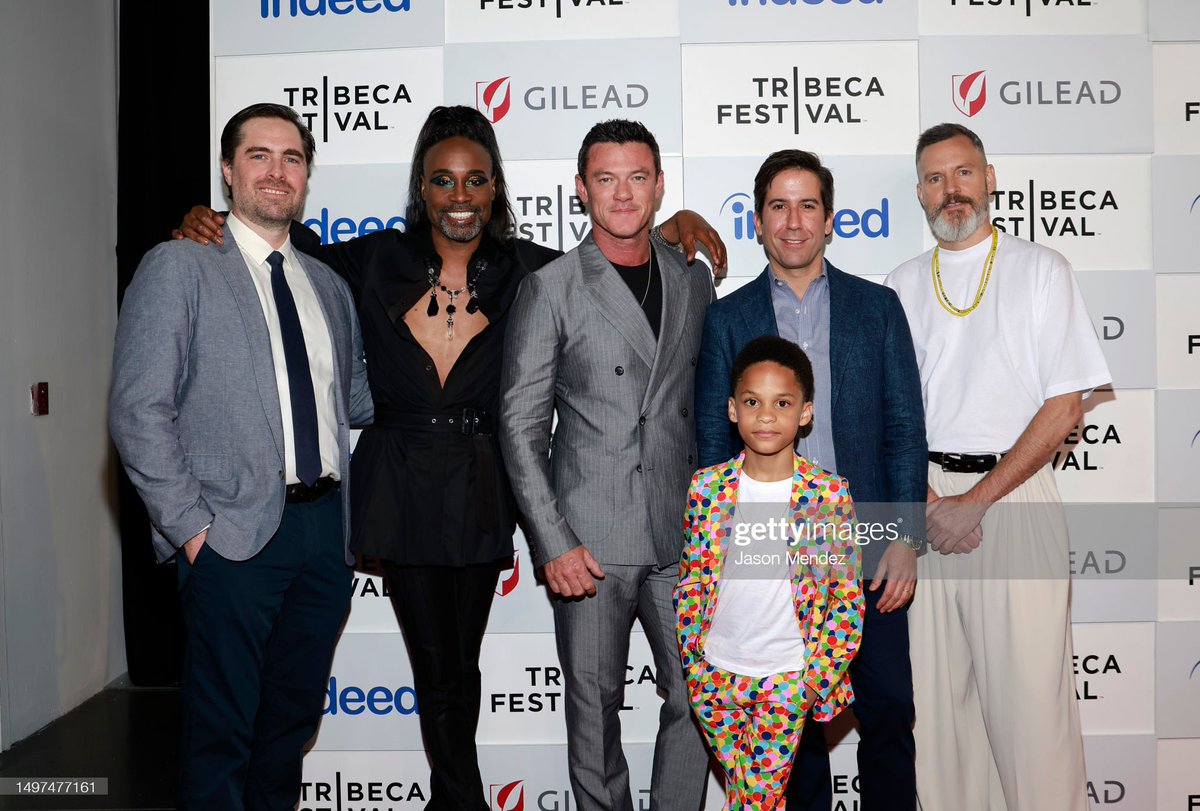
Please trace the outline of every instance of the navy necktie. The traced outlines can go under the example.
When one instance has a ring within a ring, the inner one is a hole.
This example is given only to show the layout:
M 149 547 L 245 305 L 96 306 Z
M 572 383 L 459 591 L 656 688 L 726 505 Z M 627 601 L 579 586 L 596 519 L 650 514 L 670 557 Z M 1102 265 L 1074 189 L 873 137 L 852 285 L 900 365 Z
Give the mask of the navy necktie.
M 320 476 L 322 467 L 320 458 L 315 397 L 304 337 L 297 309 L 290 289 L 284 276 L 282 254 L 275 250 L 266 259 L 271 268 L 271 283 L 278 316 L 288 378 L 297 476 L 304 483 L 311 486 Z

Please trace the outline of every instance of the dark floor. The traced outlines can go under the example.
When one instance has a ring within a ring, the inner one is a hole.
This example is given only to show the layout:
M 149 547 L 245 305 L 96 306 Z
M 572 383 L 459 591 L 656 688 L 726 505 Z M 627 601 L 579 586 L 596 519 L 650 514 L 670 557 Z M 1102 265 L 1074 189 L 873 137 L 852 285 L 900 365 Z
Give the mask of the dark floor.
M 54 797 L 0 796 L 0 811 L 35 811 L 41 809 L 91 809 L 97 811 L 144 811 L 175 808 L 180 709 L 177 689 L 141 689 L 129 687 L 110 687 L 58 720 L 0 754 L 0 777 L 47 778 L 61 777 L 80 778 L 103 777 L 109 779 L 107 796 L 64 796 Z

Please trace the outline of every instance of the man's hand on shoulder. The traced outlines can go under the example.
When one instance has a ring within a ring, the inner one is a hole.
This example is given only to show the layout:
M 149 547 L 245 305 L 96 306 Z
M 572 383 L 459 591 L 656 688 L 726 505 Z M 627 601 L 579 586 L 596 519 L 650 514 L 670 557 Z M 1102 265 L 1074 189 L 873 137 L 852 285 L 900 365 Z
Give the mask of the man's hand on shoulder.
M 177 240 L 186 238 L 203 245 L 207 245 L 214 241 L 218 244 L 223 244 L 223 231 L 222 227 L 225 221 L 225 216 L 205 206 L 196 205 L 186 214 L 180 227 L 172 231 L 172 238 Z
M 553 593 L 565 598 L 594 597 L 596 593 L 595 579 L 604 579 L 605 575 L 598 563 L 584 546 L 580 545 L 545 564 L 543 570 L 546 583 Z
M 891 542 L 886 549 L 869 587 L 871 591 L 876 591 L 886 580 L 886 585 L 877 605 L 879 611 L 885 613 L 902 608 L 913 598 L 917 576 L 916 551 L 900 542 Z
M 726 248 L 719 234 L 704 218 L 694 211 L 683 209 L 659 226 L 659 232 L 663 238 L 673 245 L 680 245 L 689 264 L 695 260 L 699 243 L 705 247 L 712 261 L 714 275 L 720 277 L 724 275 L 727 262 Z

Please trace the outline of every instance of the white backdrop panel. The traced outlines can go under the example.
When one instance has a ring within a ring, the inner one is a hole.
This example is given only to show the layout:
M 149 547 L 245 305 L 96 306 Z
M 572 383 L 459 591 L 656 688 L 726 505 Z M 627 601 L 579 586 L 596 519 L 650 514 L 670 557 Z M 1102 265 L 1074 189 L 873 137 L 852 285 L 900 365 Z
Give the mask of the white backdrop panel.
M 922 250 L 921 231 L 924 219 L 913 189 L 915 177 L 911 158 L 904 156 L 865 156 L 853 157 L 821 156 L 834 173 L 834 233 L 827 246 L 826 257 L 843 271 L 860 275 L 885 273 Z M 753 180 L 762 162 L 762 157 L 738 158 L 690 158 L 685 162 L 687 207 L 700 213 L 718 229 L 729 251 L 729 274 L 733 276 L 755 276 L 763 270 L 767 260 L 753 223 Z
M 1153 143 L 1150 45 L 1143 36 L 1029 37 L 972 36 L 968 37 L 923 37 L 921 41 L 920 92 L 921 127 L 928 127 L 943 121 L 962 123 L 978 133 L 991 153 L 1072 153 L 1151 152 Z
M 663 154 L 681 154 L 679 81 L 680 77 L 679 42 L 674 39 L 559 41 L 446 46 L 446 103 L 477 106 L 494 124 L 505 160 L 546 159 L 575 159 L 584 134 L 597 122 L 613 118 L 635 118 L 646 124 L 656 137 Z
M 742 45 L 685 45 L 682 50 L 684 144 L 688 157 L 750 155 L 761 158 L 777 149 L 792 146 L 827 154 L 904 154 L 910 152 L 917 125 L 917 48 L 913 42 L 845 43 L 805 43 Z
M 1155 133 L 1155 152 L 1159 154 L 1195 154 L 1200 152 L 1200 91 L 1195 78 L 1200 75 L 1200 45 L 1194 43 L 1182 44 L 1173 43 L 1153 45 Z
M 994 223 L 1008 233 L 1046 245 L 1063 253 L 1077 271 L 1104 270 L 1136 270 L 1150 267 L 1152 255 L 1150 201 L 1151 166 L 1149 158 L 1142 156 L 988 156 L 995 168 L 997 189 L 992 198 Z
M 985 31 L 990 34 L 1042 35 L 1048 34 L 1145 34 L 1147 27 L 1147 0 L 1121 0 L 1117 2 L 1095 2 L 1088 0 L 920 0 L 920 34 L 925 35 L 970 35 Z
M 1135 623 L 1089 624 L 1074 625 L 1074 645 L 1076 690 L 1083 733 L 1089 735 L 1132 734 L 1153 734 L 1155 660 L 1154 623 Z
M 786 40 L 882 40 L 915 38 L 917 31 L 917 7 L 911 2 L 885 2 L 881 0 L 687 0 L 687 13 L 682 15 L 680 30 L 684 42 L 760 42 Z
M 1200 390 L 1165 390 L 1157 392 L 1155 424 L 1157 444 L 1157 496 L 1160 503 L 1200 503 Z
M 213 132 L 214 155 L 219 154 L 219 136 L 225 122 L 236 112 L 252 103 L 268 101 L 294 106 L 315 135 L 321 165 L 392 163 L 410 158 L 417 133 L 431 107 L 442 103 L 442 56 L 440 47 L 278 55 L 221 57 L 215 60 L 215 96 Z M 220 177 L 214 179 L 214 200 L 220 200 Z
M 677 37 L 679 23 L 679 0 L 659 0 L 649 3 L 632 0 L 478 0 L 455 6 L 446 21 L 446 42 L 465 42 L 531 41 L 639 37 Z
M 326 51 L 440 45 L 443 40 L 444 0 L 211 0 L 213 53 L 218 56 L 270 52 Z
M 1155 387 L 1156 373 L 1155 356 L 1156 352 L 1155 297 L 1151 284 L 1155 274 L 1148 271 L 1111 272 L 1092 271 L 1075 275 L 1101 345 L 1116 389 L 1132 388 L 1151 389 Z
M 1097 390 L 1084 403 L 1084 418 L 1080 425 L 1071 431 L 1053 458 L 1058 487 L 1063 500 L 1068 503 L 1103 503 L 1152 502 L 1154 498 L 1154 393 L 1149 391 L 1123 390 L 1115 392 Z
M 1200 156 L 1156 156 L 1152 159 L 1154 266 L 1157 273 L 1200 273 Z

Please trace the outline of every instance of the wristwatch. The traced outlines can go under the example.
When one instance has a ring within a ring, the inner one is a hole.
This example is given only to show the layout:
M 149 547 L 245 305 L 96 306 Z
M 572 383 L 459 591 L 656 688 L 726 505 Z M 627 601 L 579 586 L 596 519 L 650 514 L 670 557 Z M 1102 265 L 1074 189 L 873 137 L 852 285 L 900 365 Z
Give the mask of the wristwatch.
M 657 225 L 651 228 L 649 234 L 651 239 L 666 247 L 683 255 L 684 251 L 682 244 L 674 244 L 668 241 L 663 235 L 661 231 L 661 226 Z

